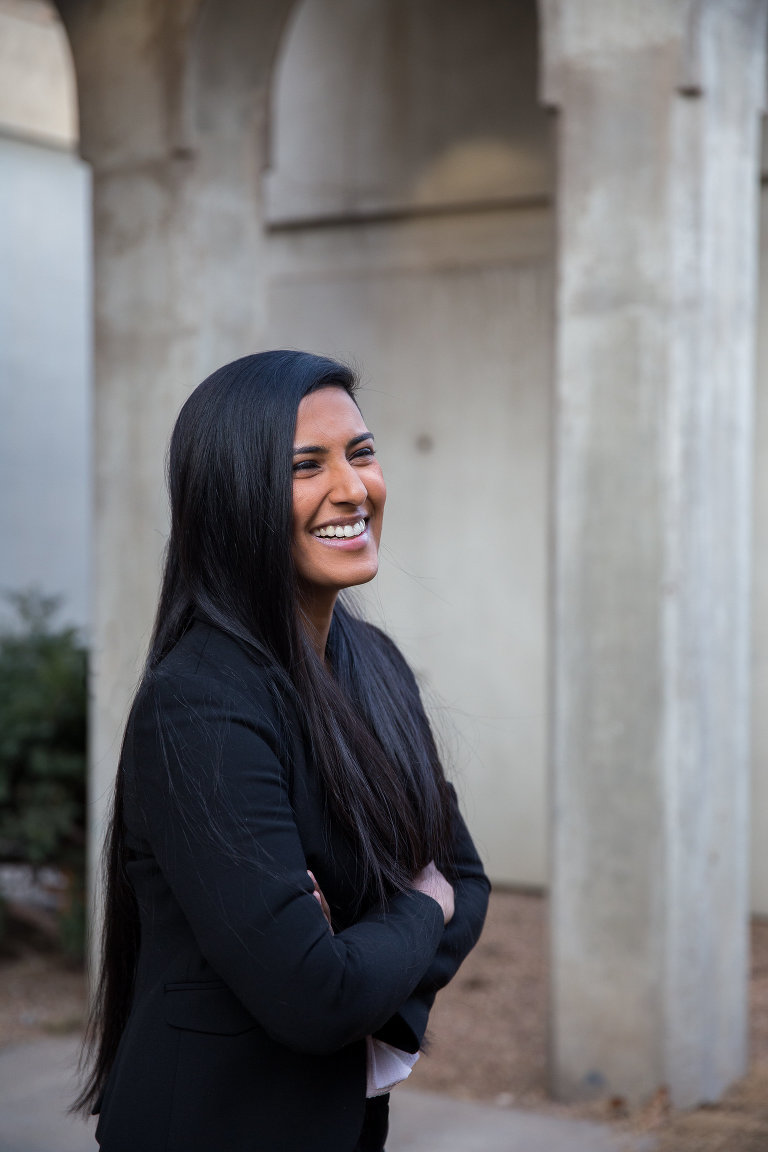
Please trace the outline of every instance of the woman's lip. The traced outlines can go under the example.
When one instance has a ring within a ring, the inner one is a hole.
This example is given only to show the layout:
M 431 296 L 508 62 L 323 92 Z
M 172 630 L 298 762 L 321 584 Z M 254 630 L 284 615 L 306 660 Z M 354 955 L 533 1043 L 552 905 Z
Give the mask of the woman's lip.
M 312 538 L 321 544 L 333 548 L 345 550 L 354 550 L 367 544 L 370 538 L 367 522 L 366 527 L 363 532 L 356 536 L 346 537 L 321 537 L 311 533 Z

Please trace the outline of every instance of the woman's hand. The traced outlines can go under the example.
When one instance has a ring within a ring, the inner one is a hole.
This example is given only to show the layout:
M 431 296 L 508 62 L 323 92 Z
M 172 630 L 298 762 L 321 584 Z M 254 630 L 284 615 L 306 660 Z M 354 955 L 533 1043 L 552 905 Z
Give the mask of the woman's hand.
M 415 876 L 412 882 L 412 887 L 437 901 L 443 912 L 444 922 L 447 926 L 454 914 L 454 889 L 432 860 L 424 869 Z
M 308 870 L 308 874 L 312 881 L 314 886 L 314 890 L 313 895 L 318 902 L 328 923 L 329 927 L 333 933 L 330 908 L 322 892 L 312 871 Z

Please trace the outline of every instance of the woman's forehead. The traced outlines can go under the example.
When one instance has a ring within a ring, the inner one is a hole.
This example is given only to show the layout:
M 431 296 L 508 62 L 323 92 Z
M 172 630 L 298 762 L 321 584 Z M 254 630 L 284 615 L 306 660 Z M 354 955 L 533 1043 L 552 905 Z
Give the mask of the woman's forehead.
M 368 430 L 359 408 L 347 391 L 341 386 L 329 386 L 307 394 L 301 401 L 298 407 L 295 438 L 297 444 L 308 442 L 307 438 L 316 440 L 318 436 L 330 437 L 356 435 Z

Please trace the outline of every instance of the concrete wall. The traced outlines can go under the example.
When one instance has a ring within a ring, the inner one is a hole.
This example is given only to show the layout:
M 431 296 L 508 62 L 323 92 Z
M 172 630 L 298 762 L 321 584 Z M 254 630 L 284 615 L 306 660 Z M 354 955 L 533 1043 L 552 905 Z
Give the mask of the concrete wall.
M 768 442 L 768 188 L 764 183 L 761 194 L 760 271 L 754 437 L 755 480 L 754 513 L 753 626 L 752 742 L 753 764 L 751 818 L 751 907 L 755 911 L 768 916 L 768 453 L 766 449 Z
M 378 440 L 389 491 L 381 574 L 366 598 L 369 612 L 395 634 L 422 678 L 475 834 L 494 877 L 539 885 L 546 877 L 547 534 L 553 265 L 549 120 L 537 104 L 535 4 L 436 2 L 407 5 L 382 0 L 307 0 L 298 9 L 278 64 L 273 94 L 273 167 L 269 179 L 269 343 L 328 351 L 363 367 L 362 409 Z
M 91 328 L 90 319 L 90 173 L 74 152 L 76 123 L 72 75 L 64 33 L 48 6 L 34 2 L 12 4 L 7 1 L 0 5 L 0 268 L 0 519 L 0 590 L 18 590 L 34 585 L 63 599 L 63 616 L 82 626 L 89 620 L 89 488 Z

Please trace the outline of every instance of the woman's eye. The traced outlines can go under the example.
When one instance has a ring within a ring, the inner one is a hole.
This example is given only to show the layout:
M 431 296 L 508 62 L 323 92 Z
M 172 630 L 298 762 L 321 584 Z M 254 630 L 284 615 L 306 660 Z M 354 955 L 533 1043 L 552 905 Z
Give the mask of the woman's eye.
M 351 459 L 356 459 L 360 458 L 373 457 L 375 456 L 375 449 L 371 446 L 364 446 L 353 453 Z
M 293 473 L 304 472 L 308 472 L 315 469 L 318 465 L 317 461 L 311 460 L 303 460 L 305 461 L 300 461 L 293 464 Z

